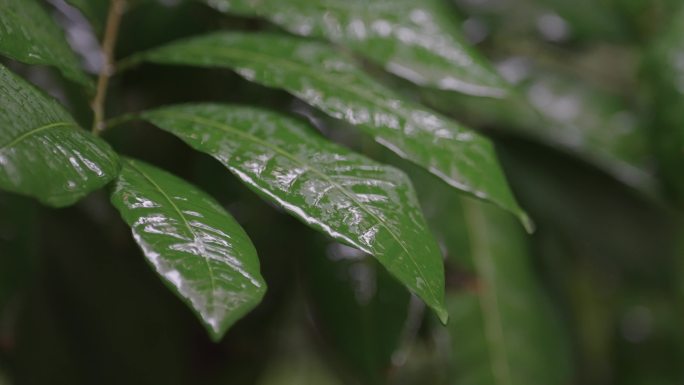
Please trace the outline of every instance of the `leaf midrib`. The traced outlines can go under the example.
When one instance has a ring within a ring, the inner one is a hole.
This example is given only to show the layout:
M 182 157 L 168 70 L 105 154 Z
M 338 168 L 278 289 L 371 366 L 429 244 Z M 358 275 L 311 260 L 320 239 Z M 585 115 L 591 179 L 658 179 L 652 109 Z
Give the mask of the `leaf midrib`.
M 75 124 L 70 122 L 56 122 L 37 127 L 23 133 L 11 141 L 4 145 L 0 146 L 0 150 L 10 147 L 14 146 L 27 138 L 38 133 L 52 128 L 61 127 L 75 126 Z
M 427 288 L 433 299 L 438 301 L 438 297 L 417 263 L 405 245 L 389 226 L 385 225 L 382 219 L 369 210 L 342 186 L 337 183 L 323 172 L 311 166 L 296 156 L 255 136 L 223 123 L 200 117 L 183 113 L 167 111 L 162 111 L 162 113 L 176 118 L 185 119 L 194 123 L 204 124 L 232 133 L 242 136 L 258 144 L 268 148 L 284 156 L 317 175 L 332 185 L 360 207 L 365 212 L 369 215 L 381 226 L 389 233 L 400 246 L 409 259 L 414 265 L 420 277 L 425 283 Z
M 132 162 L 128 161 L 128 165 L 146 179 L 164 198 L 172 207 L 180 217 L 187 229 L 194 238 L 197 239 L 198 235 L 187 220 L 180 209 L 166 193 L 151 177 Z M 216 286 L 214 274 L 208 259 L 202 256 L 202 259 L 205 263 L 209 274 L 212 294 L 216 292 Z M 214 305 L 212 300 L 212 302 L 212 308 Z

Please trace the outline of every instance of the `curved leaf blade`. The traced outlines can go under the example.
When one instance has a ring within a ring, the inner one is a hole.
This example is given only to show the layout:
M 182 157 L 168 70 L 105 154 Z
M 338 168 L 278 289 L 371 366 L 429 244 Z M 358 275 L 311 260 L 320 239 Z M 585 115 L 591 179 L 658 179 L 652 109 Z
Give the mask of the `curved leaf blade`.
M 0 53 L 18 61 L 28 64 L 35 64 L 53 66 L 60 70 L 65 77 L 89 88 L 93 88 L 93 82 L 83 71 L 78 59 L 67 43 L 61 30 L 36 0 L 0 0 Z
M 648 132 L 632 110 L 616 95 L 557 68 L 533 63 L 529 72 L 516 83 L 520 94 L 507 98 L 486 101 L 452 93 L 430 92 L 424 94 L 430 105 L 456 116 L 470 116 L 473 125 L 500 127 L 509 132 L 552 146 L 579 158 L 611 174 L 615 179 L 645 192 L 655 191 L 655 183 L 650 166 Z
M 398 279 L 437 312 L 442 320 L 446 321 L 443 305 L 444 280 L 441 256 L 437 245 L 427 228 L 410 181 L 402 172 L 394 168 L 382 165 L 312 134 L 300 123 L 275 113 L 246 107 L 211 105 L 204 104 L 170 107 L 142 113 L 144 119 L 175 135 L 197 150 L 213 156 L 261 196 L 278 205 L 310 226 L 338 240 L 374 256 Z
M 232 68 L 247 79 L 272 87 L 284 89 L 334 117 L 349 122 L 375 138 L 377 142 L 399 155 L 427 169 L 449 184 L 476 197 L 492 202 L 518 215 L 524 223 L 529 224 L 526 216 L 515 201 L 499 165 L 490 141 L 474 132 L 427 109 L 403 100 L 397 94 L 376 82 L 327 45 L 286 36 L 261 34 L 217 33 L 174 43 L 142 54 L 137 58 L 157 63 Z
M 260 274 L 257 253 L 248 236 L 235 220 L 212 198 L 188 183 L 162 170 L 142 162 L 126 159 L 110 199 L 131 229 L 134 237 L 148 261 L 164 280 L 197 314 L 214 340 L 219 340 L 233 324 L 256 306 L 261 300 L 266 290 L 266 285 Z
M 0 65 L 0 134 L 0 189 L 35 197 L 45 204 L 59 207 L 72 204 L 89 193 L 103 186 L 116 176 L 119 168 L 118 157 L 106 142 L 82 130 L 68 113 L 55 101 L 4 67 Z
M 324 38 L 349 47 L 383 66 L 387 70 L 418 85 L 459 92 L 474 96 L 501 97 L 508 93 L 508 85 L 467 42 L 456 22 L 448 17 L 454 12 L 439 0 L 373 0 L 205 0 L 209 5 L 219 10 L 233 12 L 250 16 L 261 16 L 298 35 Z

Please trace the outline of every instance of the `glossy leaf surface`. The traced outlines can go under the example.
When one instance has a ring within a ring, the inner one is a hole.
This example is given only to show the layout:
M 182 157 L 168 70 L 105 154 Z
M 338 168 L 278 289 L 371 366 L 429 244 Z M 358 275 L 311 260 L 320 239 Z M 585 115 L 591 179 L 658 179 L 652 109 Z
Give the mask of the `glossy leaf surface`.
M 437 93 L 426 94 L 430 104 L 438 108 L 451 111 L 457 116 L 468 116 L 471 124 L 491 126 L 499 128 L 507 133 L 512 132 L 549 145 L 578 157 L 609 173 L 622 182 L 645 191 L 653 190 L 654 181 L 649 173 L 649 146 L 645 131 L 635 112 L 618 96 L 557 68 L 525 63 L 518 84 L 519 95 L 511 95 L 511 98 L 484 101 L 470 97 L 453 94 Z M 518 62 L 510 66 L 522 64 Z
M 247 79 L 269 86 L 284 89 L 334 117 L 354 124 L 381 144 L 399 155 L 426 168 L 452 186 L 511 211 L 526 221 L 525 215 L 516 203 L 498 163 L 491 143 L 484 137 L 444 117 L 418 105 L 405 101 L 397 94 L 374 81 L 343 56 L 324 44 L 280 35 L 228 33 L 218 33 L 174 43 L 145 53 L 139 58 L 159 63 L 231 68 Z
M 235 220 L 212 198 L 188 183 L 164 171 L 142 162 L 126 159 L 111 198 L 112 202 L 132 230 L 133 236 L 154 269 L 178 295 L 194 309 L 214 339 L 219 340 L 230 326 L 252 309 L 260 302 L 266 290 L 266 286 L 260 274 L 256 251 L 247 235 Z
M 90 192 L 103 186 L 117 175 L 119 166 L 117 157 L 107 143 L 80 129 L 70 115 L 55 101 L 4 67 L 0 65 L 0 140 L 0 189 L 35 197 L 45 204 L 56 206 L 64 206 L 72 204 Z
M 446 247 L 449 288 L 446 297 L 450 320 L 448 327 L 451 344 L 449 363 L 451 370 L 449 383 L 481 385 L 550 384 L 565 384 L 570 378 L 570 361 L 564 333 L 532 269 L 525 234 L 510 216 L 487 205 L 450 193 L 423 172 L 411 172 L 411 176 L 417 185 L 426 216 L 438 239 Z
M 212 105 L 189 105 L 171 107 L 144 113 L 143 118 L 180 138 L 197 150 L 207 153 L 217 159 L 251 188 L 317 230 L 322 231 L 334 238 L 374 256 L 401 282 L 420 297 L 445 320 L 443 304 L 444 277 L 440 252 L 426 225 L 410 182 L 402 172 L 394 168 L 385 166 L 329 142 L 311 132 L 301 123 L 271 112 L 243 107 Z
M 239 13 L 244 15 L 264 17 L 293 33 L 305 36 L 321 37 L 348 46 L 360 54 L 373 60 L 390 72 L 421 85 L 478 96 L 500 97 L 507 93 L 508 86 L 490 66 L 468 44 L 462 34 L 457 20 L 450 18 L 453 11 L 441 0 L 285 0 L 205 0 L 212 6 L 219 10 Z
M 62 72 L 64 76 L 83 85 L 92 86 L 92 81 L 83 71 L 78 59 L 67 43 L 61 30 L 36 0 L 0 0 L 0 54 L 24 63 L 54 66 Z

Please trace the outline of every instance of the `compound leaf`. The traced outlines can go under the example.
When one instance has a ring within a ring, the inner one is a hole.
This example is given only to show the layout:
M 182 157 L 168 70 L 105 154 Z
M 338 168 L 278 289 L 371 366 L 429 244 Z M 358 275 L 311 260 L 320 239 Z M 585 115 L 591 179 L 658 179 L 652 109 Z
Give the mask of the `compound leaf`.
M 382 165 L 323 139 L 310 132 L 299 122 L 271 112 L 245 107 L 213 105 L 185 105 L 165 108 L 144 113 L 143 118 L 180 138 L 197 150 L 213 156 L 250 187 L 266 199 L 278 205 L 310 226 L 325 233 L 338 240 L 374 256 L 400 281 L 436 311 L 442 320 L 446 321 L 443 305 L 444 281 L 442 261 L 438 246 L 428 230 L 412 186 L 405 174 L 394 168 Z
M 350 61 L 325 44 L 281 35 L 233 33 L 217 33 L 178 42 L 141 54 L 132 60 L 148 60 L 156 63 L 231 68 L 247 79 L 269 86 L 284 89 L 334 117 L 347 121 L 374 137 L 376 141 L 401 156 L 427 169 L 457 189 L 494 203 L 512 212 L 527 224 L 527 217 L 517 204 L 501 170 L 490 141 L 474 132 L 430 110 L 404 100 L 398 94 L 376 82 L 359 69 Z

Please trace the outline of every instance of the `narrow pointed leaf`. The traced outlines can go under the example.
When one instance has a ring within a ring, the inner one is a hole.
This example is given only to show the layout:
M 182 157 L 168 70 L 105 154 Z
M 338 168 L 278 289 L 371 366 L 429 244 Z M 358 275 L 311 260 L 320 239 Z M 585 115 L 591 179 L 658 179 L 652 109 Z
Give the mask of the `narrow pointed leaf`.
M 215 340 L 220 339 L 229 327 L 257 305 L 267 289 L 259 271 L 259 263 L 255 249 L 247 235 L 235 220 L 212 198 L 188 183 L 164 171 L 142 162 L 126 159 L 111 198 L 112 202 L 132 230 L 133 235 L 148 261 L 165 281 L 197 314 Z
M 391 273 L 435 310 L 444 321 L 443 297 L 444 283 L 442 260 L 438 247 L 427 228 L 410 182 L 401 171 L 380 164 L 327 141 L 311 132 L 301 123 L 272 112 L 244 107 L 212 105 L 190 105 L 171 107 L 144 113 L 143 118 L 180 138 L 194 148 L 217 159 L 251 188 L 268 200 L 280 206 L 302 221 L 342 242 L 375 256 Z
M 320 43 L 280 35 L 220 33 L 181 41 L 145 53 L 139 58 L 159 63 L 232 68 L 246 78 L 271 87 L 283 88 L 330 115 L 355 125 L 395 153 L 424 167 L 454 187 L 495 204 L 516 214 L 525 222 L 526 218 L 514 199 L 499 165 L 491 143 L 480 135 L 423 107 L 403 100 L 399 95 L 379 84 L 359 70 L 354 64 L 328 46 Z
M 478 96 L 500 97 L 507 93 L 508 85 L 466 41 L 457 21 L 448 17 L 454 13 L 440 0 L 261 0 L 205 0 L 218 10 L 266 18 L 295 34 L 325 38 L 337 43 L 345 45 L 380 64 L 388 71 L 421 85 Z
M 103 186 L 117 175 L 119 166 L 118 158 L 107 143 L 82 130 L 68 113 L 55 101 L 4 67 L 0 66 L 0 189 L 35 197 L 45 204 L 56 206 L 64 206 L 72 204 L 90 192 Z
M 61 30 L 36 0 L 0 0 L 0 54 L 24 63 L 54 66 L 61 71 L 65 77 L 88 87 L 92 87 L 92 81 L 83 71 L 78 59 L 67 43 Z

